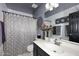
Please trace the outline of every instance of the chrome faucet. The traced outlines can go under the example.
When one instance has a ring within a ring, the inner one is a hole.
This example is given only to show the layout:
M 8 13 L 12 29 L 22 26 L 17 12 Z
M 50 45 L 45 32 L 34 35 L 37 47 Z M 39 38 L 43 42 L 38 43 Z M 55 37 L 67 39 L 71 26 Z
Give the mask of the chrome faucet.
M 59 41 L 57 40 L 59 39 L 55 39 L 54 41 L 56 45 L 60 46 L 61 42 Z M 61 38 L 60 39 L 61 41 Z

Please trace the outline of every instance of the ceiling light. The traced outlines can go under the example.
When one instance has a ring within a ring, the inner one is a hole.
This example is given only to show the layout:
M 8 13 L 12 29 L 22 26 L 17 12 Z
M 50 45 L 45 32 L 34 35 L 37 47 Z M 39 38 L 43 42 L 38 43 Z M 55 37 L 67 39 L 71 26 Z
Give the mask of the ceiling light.
M 37 8 L 39 6 L 37 4 L 33 3 L 32 6 L 33 8 Z
M 46 6 L 46 9 L 51 11 L 52 9 L 53 11 L 54 6 L 56 8 L 60 5 L 57 3 L 46 3 L 45 8 Z

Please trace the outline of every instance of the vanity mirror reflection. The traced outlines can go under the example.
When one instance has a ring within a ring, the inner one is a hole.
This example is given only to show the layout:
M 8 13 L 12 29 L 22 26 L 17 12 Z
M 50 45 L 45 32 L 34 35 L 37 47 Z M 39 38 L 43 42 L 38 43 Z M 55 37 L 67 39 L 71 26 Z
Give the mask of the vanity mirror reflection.
M 74 42 L 72 41 L 71 41 L 69 37 L 70 37 L 70 30 L 69 26 L 70 28 L 69 23 L 69 14 L 65 16 L 64 17 L 62 13 L 61 17 L 59 14 L 58 16 L 59 12 L 58 14 L 52 16 L 52 19 L 51 17 L 47 17 L 49 18 L 53 21 L 50 23 L 54 23 L 51 25 L 53 26 L 52 30 L 53 28 L 52 34 L 52 38 L 56 37 L 60 37 L 58 36 L 62 37 L 63 40 L 66 40 L 70 42 Z M 46 13 L 49 15 L 53 12 L 49 12 L 51 13 Z
M 56 37 L 54 36 L 58 37 L 56 36 L 60 37 L 59 36 L 66 40 L 69 40 L 69 25 L 68 20 L 69 22 L 68 18 L 69 20 L 68 16 L 64 17 L 63 17 L 55 20 L 55 25 L 53 27 L 53 31 L 52 35 L 53 33 L 52 37 Z M 59 22 L 59 23 L 56 22 L 60 21 Z
M 64 41 L 64 39 L 70 42 L 79 43 L 79 11 L 69 14 L 69 16 L 60 18 L 58 19 L 56 19 L 55 24 L 55 26 L 53 28 L 53 36 L 57 36 L 58 35 L 62 37 L 63 39 Z

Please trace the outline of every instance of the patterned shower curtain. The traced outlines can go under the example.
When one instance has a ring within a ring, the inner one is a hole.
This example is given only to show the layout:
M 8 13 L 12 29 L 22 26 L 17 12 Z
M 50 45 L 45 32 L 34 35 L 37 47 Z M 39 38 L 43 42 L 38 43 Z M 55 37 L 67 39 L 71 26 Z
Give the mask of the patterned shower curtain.
M 6 40 L 4 44 L 4 55 L 14 55 L 12 56 L 22 54 L 27 52 L 27 46 L 32 43 L 33 43 L 33 41 L 36 36 L 36 26 L 37 20 L 30 17 L 28 17 L 24 16 L 11 13 L 5 13 L 4 11 L 4 17 L 5 31 L 5 36 Z

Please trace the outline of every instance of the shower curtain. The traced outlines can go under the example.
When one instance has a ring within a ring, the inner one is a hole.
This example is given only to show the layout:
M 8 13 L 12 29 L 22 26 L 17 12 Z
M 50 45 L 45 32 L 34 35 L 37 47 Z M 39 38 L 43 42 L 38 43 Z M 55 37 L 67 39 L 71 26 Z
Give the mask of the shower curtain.
M 10 13 L 5 13 L 4 11 L 3 15 L 4 13 L 4 17 L 5 31 L 5 36 L 6 40 L 3 47 L 4 47 L 4 55 L 13 55 L 13 56 L 25 53 L 27 52 L 27 46 L 32 43 L 33 43 L 33 41 L 36 36 L 36 26 L 37 20 L 30 17 L 28 17 L 16 14 Z

